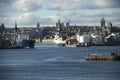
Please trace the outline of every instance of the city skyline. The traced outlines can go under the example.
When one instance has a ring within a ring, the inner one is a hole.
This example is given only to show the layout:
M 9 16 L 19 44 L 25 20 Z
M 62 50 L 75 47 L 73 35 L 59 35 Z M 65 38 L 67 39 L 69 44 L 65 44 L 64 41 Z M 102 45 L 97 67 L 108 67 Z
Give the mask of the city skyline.
M 55 27 L 55 24 L 58 20 L 59 19 L 63 22 L 65 22 L 70 21 L 74 26 L 74 24 L 81 25 L 96 25 L 100 26 L 100 22 L 101 18 L 104 18 L 106 21 L 106 26 L 109 21 L 111 21 L 113 24 L 113 26 L 120 26 L 120 4 L 119 6 L 120 0 L 83 0 L 46 0 L 0 0 L 0 24 L 4 23 L 5 25 L 9 27 L 9 26 L 14 27 L 16 21 L 19 27 L 20 25 L 21 27 L 26 26 L 36 26 L 37 23 L 40 23 L 40 25 L 54 25 Z

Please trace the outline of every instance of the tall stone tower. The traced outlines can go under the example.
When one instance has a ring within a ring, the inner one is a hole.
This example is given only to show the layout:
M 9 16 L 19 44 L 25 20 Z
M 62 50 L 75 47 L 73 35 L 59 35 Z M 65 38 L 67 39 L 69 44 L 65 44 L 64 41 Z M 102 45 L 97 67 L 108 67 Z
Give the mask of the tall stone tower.
M 108 27 L 112 28 L 112 25 L 111 20 L 108 24 Z
M 4 22 L 0 27 L 0 32 L 2 35 L 5 30 L 5 27 Z
M 66 27 L 69 32 L 70 28 L 70 21 L 66 22 Z
M 40 23 L 37 23 L 37 28 L 40 28 Z
M 18 31 L 17 24 L 15 21 L 15 32 L 17 32 Z
M 57 31 L 61 31 L 62 29 L 61 23 L 59 19 L 58 22 L 56 24 Z
M 101 20 L 101 27 L 105 27 L 105 21 L 103 17 Z

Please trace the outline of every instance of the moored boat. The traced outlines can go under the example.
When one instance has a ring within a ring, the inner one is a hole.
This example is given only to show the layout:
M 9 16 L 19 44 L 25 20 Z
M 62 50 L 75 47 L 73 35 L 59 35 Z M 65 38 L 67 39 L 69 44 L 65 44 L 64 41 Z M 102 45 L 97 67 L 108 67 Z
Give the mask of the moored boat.
M 90 36 L 88 35 L 81 35 L 77 34 L 76 37 L 77 35 L 77 39 L 78 43 L 77 46 L 80 47 L 89 47 L 90 45 Z
M 54 44 L 58 45 L 59 46 L 65 46 L 66 42 L 64 41 L 64 37 L 62 35 L 58 34 L 56 34 L 54 40 Z
M 87 60 L 120 60 L 120 50 L 116 50 L 118 51 L 113 52 L 109 55 L 101 54 L 89 54 L 84 58 Z
M 17 36 L 16 45 L 14 46 L 21 48 L 34 48 L 35 40 L 34 39 L 30 39 L 30 38 L 29 34 L 25 34 L 21 33 L 23 34 L 18 34 Z
M 65 39 L 66 44 L 65 47 L 78 47 L 77 44 L 77 39 L 75 38 L 69 38 Z

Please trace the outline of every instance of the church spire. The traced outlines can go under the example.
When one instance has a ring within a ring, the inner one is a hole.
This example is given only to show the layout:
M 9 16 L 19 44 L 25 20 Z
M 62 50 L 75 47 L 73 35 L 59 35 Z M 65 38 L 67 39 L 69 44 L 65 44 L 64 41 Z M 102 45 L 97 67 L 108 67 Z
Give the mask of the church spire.
M 103 17 L 101 20 L 101 27 L 105 27 L 105 19 Z
M 17 26 L 17 22 L 15 22 L 15 31 L 16 33 L 18 29 Z

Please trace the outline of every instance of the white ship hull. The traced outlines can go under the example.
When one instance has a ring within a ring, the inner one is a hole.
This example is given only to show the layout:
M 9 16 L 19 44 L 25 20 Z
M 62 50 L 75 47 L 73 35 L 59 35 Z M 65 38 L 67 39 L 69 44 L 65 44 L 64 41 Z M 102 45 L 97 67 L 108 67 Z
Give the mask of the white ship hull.
M 59 46 L 65 46 L 66 42 L 65 41 L 54 38 L 54 44 L 55 44 Z

